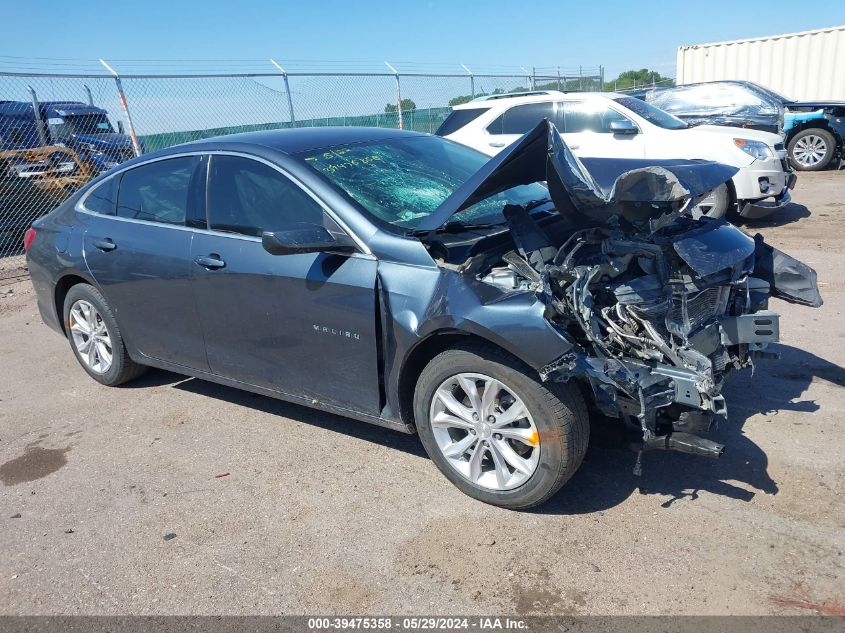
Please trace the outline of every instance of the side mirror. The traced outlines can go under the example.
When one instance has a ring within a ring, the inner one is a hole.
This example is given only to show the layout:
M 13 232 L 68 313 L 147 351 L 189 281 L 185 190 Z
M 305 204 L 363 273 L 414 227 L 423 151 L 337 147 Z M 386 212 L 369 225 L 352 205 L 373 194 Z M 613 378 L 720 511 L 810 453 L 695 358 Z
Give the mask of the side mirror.
M 308 223 L 298 223 L 278 231 L 262 233 L 262 244 L 264 249 L 272 255 L 285 255 L 303 253 L 326 252 L 344 254 L 352 253 L 358 249 L 352 240 L 345 236 L 335 237 L 324 226 Z
M 610 131 L 614 134 L 631 135 L 635 135 L 638 133 L 638 129 L 634 123 L 626 119 L 624 120 L 611 121 L 610 126 Z

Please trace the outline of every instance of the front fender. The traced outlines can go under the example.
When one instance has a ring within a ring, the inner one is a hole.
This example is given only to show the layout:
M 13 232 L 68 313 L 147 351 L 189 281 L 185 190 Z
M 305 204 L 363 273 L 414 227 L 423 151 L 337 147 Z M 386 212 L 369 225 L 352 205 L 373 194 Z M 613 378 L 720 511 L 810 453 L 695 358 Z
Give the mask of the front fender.
M 397 402 L 401 370 L 417 346 L 432 336 L 442 332 L 470 334 L 484 339 L 504 349 L 533 369 L 538 370 L 552 362 L 571 349 L 573 344 L 545 318 L 546 306 L 535 293 L 528 291 L 505 291 L 451 269 L 436 267 L 414 267 L 382 261 L 379 266 L 378 281 L 383 353 L 383 369 L 386 379 L 388 400 Z

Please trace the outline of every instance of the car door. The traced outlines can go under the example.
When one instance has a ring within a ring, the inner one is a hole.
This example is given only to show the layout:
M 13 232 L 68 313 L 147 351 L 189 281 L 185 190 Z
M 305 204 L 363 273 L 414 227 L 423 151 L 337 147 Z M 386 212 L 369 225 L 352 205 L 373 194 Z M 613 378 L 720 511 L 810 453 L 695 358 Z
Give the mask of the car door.
M 326 252 L 272 255 L 262 247 L 261 232 L 278 230 L 297 222 L 321 224 L 334 233 L 343 231 L 316 199 L 276 167 L 254 158 L 239 155 L 215 154 L 210 157 L 207 197 L 208 231 L 197 233 L 191 247 L 193 288 L 205 334 L 207 355 L 211 371 L 226 378 L 376 415 L 380 408 L 376 324 L 376 259 L 367 253 L 335 254 Z
M 147 357 L 201 370 L 208 370 L 201 325 L 190 287 L 192 230 L 186 226 L 186 218 L 202 200 L 203 165 L 200 156 L 192 155 L 159 160 L 124 171 L 106 180 L 82 200 L 85 212 L 84 258 L 88 268 L 113 310 L 123 335 L 130 345 Z
M 641 129 L 630 119 L 611 107 L 603 100 L 593 99 L 577 100 L 560 102 L 559 115 L 562 123 L 559 127 L 563 138 L 574 154 L 580 157 L 639 158 L 645 157 L 645 145 L 647 141 Z M 614 133 L 611 128 L 612 122 L 630 122 L 638 129 L 636 134 L 626 134 Z
M 508 109 L 490 123 L 485 130 L 485 139 L 480 139 L 478 144 L 473 144 L 474 148 L 490 155 L 494 155 L 520 138 L 535 127 L 546 117 L 558 126 L 558 105 L 553 101 L 523 104 L 514 106 Z

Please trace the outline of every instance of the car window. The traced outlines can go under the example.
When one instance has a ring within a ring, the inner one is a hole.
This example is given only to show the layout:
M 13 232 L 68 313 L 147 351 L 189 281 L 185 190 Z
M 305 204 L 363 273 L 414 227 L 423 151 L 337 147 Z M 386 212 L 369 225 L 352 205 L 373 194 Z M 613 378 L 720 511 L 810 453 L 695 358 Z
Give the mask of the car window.
M 653 105 L 636 98 L 627 96 L 615 98 L 614 101 L 628 110 L 633 112 L 652 124 L 665 129 L 675 130 L 676 129 L 686 129 L 688 126 L 685 122 Z
M 563 116 L 563 133 L 595 132 L 600 133 L 611 133 L 611 123 L 615 121 L 628 121 L 627 117 L 610 108 L 605 104 L 594 101 L 567 101 L 561 103 Z
M 774 114 L 778 112 L 778 104 L 755 93 L 740 85 L 714 83 L 677 87 L 648 93 L 646 98 L 649 103 L 669 113 L 688 116 L 727 115 L 737 115 L 745 113 Z
M 109 215 L 114 215 L 116 210 L 119 177 L 113 177 L 107 179 L 92 190 L 85 199 L 84 204 L 85 209 L 92 212 Z
M 462 128 L 490 109 L 488 106 L 481 108 L 473 108 L 454 110 L 450 113 L 437 130 L 435 134 L 439 136 L 447 136 Z
M 323 208 L 295 183 L 273 168 L 255 160 L 236 156 L 216 155 L 211 158 L 207 204 L 210 229 L 260 237 L 262 232 L 278 230 L 295 223 L 306 222 L 314 224 L 325 224 Z
M 440 137 L 419 135 L 393 139 L 328 147 L 301 153 L 299 157 L 337 187 L 354 199 L 368 215 L 389 230 L 412 230 L 428 216 L 488 161 L 489 157 L 475 150 Z M 520 204 L 548 198 L 548 190 L 538 182 L 511 188 L 479 201 L 453 216 L 453 220 L 470 224 L 504 222 L 502 209 L 508 204 Z
M 555 104 L 551 102 L 518 105 L 510 108 L 497 118 L 486 128 L 489 133 L 494 135 L 509 134 L 524 134 L 533 129 L 541 121 L 546 117 L 555 122 Z
M 122 217 L 184 226 L 189 201 L 192 177 L 200 158 L 196 156 L 189 156 L 158 161 L 127 170 L 120 179 L 117 204 L 117 216 Z

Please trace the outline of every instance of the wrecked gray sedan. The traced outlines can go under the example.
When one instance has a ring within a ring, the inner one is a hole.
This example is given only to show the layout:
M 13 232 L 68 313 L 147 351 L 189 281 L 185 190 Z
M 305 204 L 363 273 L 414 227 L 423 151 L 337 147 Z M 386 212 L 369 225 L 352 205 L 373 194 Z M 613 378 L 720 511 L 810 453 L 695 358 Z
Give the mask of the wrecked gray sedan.
M 431 459 L 458 488 L 479 500 L 512 508 L 532 507 L 551 497 L 578 469 L 588 445 L 590 413 L 599 412 L 635 429 L 637 450 L 665 449 L 718 458 L 724 448 L 703 436 L 728 409 L 720 390 L 731 371 L 773 355 L 765 349 L 778 338 L 778 316 L 767 308 L 771 296 L 814 307 L 821 304 L 813 270 L 722 220 L 692 216 L 697 202 L 732 176 L 734 168 L 706 161 L 577 160 L 547 121 L 492 159 L 438 137 L 395 130 L 332 128 L 253 133 L 198 141 L 134 159 L 85 186 L 26 233 L 28 264 L 43 320 L 66 337 L 85 372 L 104 385 L 118 385 L 155 366 L 419 435 Z

